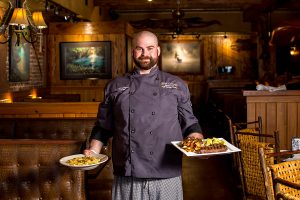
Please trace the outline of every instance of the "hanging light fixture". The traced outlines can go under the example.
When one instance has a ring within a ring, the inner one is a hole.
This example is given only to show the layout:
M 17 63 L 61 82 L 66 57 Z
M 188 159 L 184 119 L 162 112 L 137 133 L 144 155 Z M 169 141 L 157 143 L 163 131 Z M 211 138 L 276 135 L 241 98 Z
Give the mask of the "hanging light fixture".
M 28 7 L 26 0 L 24 0 L 23 4 L 20 8 L 20 0 L 16 0 L 15 5 L 9 0 L 8 2 L 8 6 L 0 21 L 0 36 L 1 38 L 0 43 L 3 44 L 8 42 L 12 38 L 13 34 L 16 34 L 16 45 L 19 45 L 21 41 L 21 38 L 24 38 L 26 42 L 31 43 L 35 43 L 40 36 L 40 42 L 42 42 L 42 29 L 47 28 L 47 26 L 44 20 L 41 12 L 34 12 L 32 15 Z

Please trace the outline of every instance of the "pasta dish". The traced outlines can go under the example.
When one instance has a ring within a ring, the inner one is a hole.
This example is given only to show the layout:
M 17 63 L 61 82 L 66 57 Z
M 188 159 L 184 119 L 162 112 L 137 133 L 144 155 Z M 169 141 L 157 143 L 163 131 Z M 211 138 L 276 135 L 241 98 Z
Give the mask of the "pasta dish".
M 88 165 L 99 164 L 101 160 L 102 159 L 90 156 L 86 156 L 82 157 L 79 157 L 73 158 L 65 162 L 68 164 L 74 166 L 81 166 Z

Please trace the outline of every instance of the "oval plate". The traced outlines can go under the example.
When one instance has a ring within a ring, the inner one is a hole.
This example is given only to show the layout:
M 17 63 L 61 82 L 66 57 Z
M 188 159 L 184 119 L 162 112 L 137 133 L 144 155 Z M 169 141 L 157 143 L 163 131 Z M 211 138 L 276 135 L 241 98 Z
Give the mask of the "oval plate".
M 90 155 L 97 158 L 100 158 L 100 162 L 96 164 L 87 165 L 83 165 L 77 166 L 71 165 L 67 163 L 68 160 L 79 157 L 85 157 L 85 155 L 83 154 L 74 154 L 76 155 L 72 155 L 61 158 L 59 161 L 62 165 L 69 167 L 73 169 L 82 170 L 91 170 L 96 168 L 101 164 L 107 161 L 108 160 L 108 156 L 103 154 L 96 154 Z

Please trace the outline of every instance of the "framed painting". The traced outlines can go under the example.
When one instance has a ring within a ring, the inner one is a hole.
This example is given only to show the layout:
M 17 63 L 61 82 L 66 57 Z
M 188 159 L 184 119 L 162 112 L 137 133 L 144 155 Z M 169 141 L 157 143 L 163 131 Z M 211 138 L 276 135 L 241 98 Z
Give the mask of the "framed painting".
M 19 41 L 21 42 L 17 42 L 17 39 L 15 34 L 14 33 L 9 43 L 9 81 L 12 82 L 22 82 L 29 81 L 30 77 L 30 43 Z
M 64 42 L 60 43 L 60 78 L 63 80 L 75 80 L 97 78 L 108 79 L 112 78 L 111 53 L 111 41 L 96 41 L 94 42 Z
M 167 72 L 174 73 L 188 73 L 192 74 L 197 73 L 201 73 L 201 48 L 200 41 L 196 40 L 198 41 L 168 41 L 162 42 L 160 43 L 161 49 L 161 66 L 162 70 Z

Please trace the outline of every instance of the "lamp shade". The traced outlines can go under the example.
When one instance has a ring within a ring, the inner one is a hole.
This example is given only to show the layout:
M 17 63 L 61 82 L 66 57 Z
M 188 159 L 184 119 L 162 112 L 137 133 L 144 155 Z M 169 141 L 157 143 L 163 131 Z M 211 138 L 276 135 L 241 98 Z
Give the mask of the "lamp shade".
M 28 26 L 29 24 L 27 18 L 26 10 L 23 8 L 15 8 L 13 14 L 9 23 L 9 25 L 15 25 Z
M 42 12 L 38 11 L 37 12 L 33 12 L 32 17 L 34 23 L 37 28 L 40 29 L 47 28 L 47 26 L 45 22 L 43 17 Z
M 0 8 L 0 20 L 2 21 L 3 16 L 4 14 L 2 8 Z

